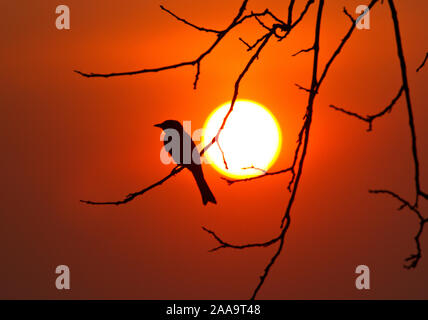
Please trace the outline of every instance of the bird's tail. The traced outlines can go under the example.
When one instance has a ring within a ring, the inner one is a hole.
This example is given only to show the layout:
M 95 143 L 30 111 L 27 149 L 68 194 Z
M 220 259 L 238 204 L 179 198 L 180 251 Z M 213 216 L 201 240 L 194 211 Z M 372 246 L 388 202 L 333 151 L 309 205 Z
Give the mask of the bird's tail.
M 216 200 L 206 181 L 204 177 L 201 168 L 200 172 L 199 170 L 192 170 L 192 173 L 196 181 L 202 197 L 203 204 L 205 205 L 209 202 L 216 204 L 217 204 Z

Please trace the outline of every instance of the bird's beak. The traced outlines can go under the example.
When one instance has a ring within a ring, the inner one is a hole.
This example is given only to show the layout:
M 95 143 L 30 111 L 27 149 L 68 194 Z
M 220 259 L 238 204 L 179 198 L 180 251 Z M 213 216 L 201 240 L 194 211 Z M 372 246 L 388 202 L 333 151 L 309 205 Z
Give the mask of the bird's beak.
M 161 124 L 155 124 L 154 127 L 158 127 L 161 128 Z

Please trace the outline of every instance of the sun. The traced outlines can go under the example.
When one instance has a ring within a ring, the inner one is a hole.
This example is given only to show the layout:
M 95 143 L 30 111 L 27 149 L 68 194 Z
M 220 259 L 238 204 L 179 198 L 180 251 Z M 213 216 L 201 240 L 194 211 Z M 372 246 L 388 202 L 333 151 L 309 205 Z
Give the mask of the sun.
M 224 128 L 221 133 L 219 139 L 220 146 L 224 153 L 228 167 L 228 169 L 226 169 L 218 144 L 214 144 L 205 154 L 206 158 L 215 169 L 222 174 L 234 178 L 246 178 L 263 174 L 263 170 L 268 170 L 275 162 L 280 152 L 282 139 L 280 126 L 272 113 L 264 106 L 256 102 L 248 100 L 237 100 Z M 222 123 L 225 116 L 229 109 L 231 102 L 229 101 L 214 110 L 208 117 L 204 124 L 202 141 L 203 145 L 207 145 L 216 134 Z

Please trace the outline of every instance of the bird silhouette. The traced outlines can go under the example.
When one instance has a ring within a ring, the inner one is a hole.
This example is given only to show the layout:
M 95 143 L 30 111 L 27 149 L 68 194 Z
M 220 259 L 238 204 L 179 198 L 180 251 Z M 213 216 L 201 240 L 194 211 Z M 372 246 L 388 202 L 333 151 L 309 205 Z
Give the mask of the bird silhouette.
M 175 120 L 167 120 L 161 123 L 153 125 L 162 129 L 166 134 L 164 141 L 164 145 L 169 147 L 165 149 L 173 158 L 176 163 L 181 165 L 189 170 L 192 174 L 198 186 L 202 199 L 203 204 L 205 205 L 209 202 L 216 204 L 217 202 L 206 181 L 203 174 L 200 157 L 199 153 L 194 142 L 189 135 L 184 130 L 180 122 Z

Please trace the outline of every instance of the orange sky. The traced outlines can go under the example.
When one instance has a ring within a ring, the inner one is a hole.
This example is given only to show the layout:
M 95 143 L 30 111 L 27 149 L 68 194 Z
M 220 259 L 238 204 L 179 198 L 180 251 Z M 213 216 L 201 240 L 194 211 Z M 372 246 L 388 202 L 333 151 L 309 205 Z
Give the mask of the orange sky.
M 253 21 L 232 32 L 216 50 L 203 61 L 198 90 L 192 88 L 195 69 L 190 67 L 154 74 L 108 79 L 86 79 L 71 72 L 75 69 L 91 72 L 113 72 L 160 66 L 193 59 L 212 42 L 215 36 L 194 30 L 169 17 L 159 9 L 159 1 L 84 1 L 66 0 L 71 10 L 71 31 L 60 31 L 54 28 L 56 1 L 2 1 L 1 95 L 2 200 L 0 298 L 246 299 L 250 296 L 274 249 L 226 250 L 208 253 L 217 243 L 200 228 L 209 227 L 229 241 L 239 243 L 264 241 L 276 236 L 289 194 L 286 189 L 289 174 L 228 186 L 210 166 L 204 166 L 205 176 L 218 201 L 218 205 L 204 207 L 190 174 L 185 172 L 127 205 L 118 207 L 94 207 L 79 203 L 79 199 L 117 200 L 165 176 L 172 169 L 160 162 L 159 130 L 152 125 L 166 119 L 191 120 L 193 129 L 199 128 L 214 108 L 231 99 L 234 82 L 250 56 L 238 37 L 253 43 L 264 31 Z M 366 124 L 332 110 L 327 105 L 333 104 L 365 114 L 378 112 L 392 100 L 402 84 L 388 5 L 377 4 L 371 13 L 371 30 L 355 32 L 329 73 L 316 100 L 309 150 L 284 249 L 257 297 L 264 299 L 302 299 L 428 298 L 426 287 L 428 259 L 423 257 L 417 269 L 409 271 L 403 268 L 403 259 L 416 250 L 413 239 L 418 227 L 417 217 L 405 211 L 395 211 L 399 204 L 388 197 L 369 195 L 368 188 L 389 188 L 413 200 L 413 172 L 407 116 L 403 97 L 390 114 L 374 123 L 374 132 L 366 133 Z M 310 86 L 312 54 L 290 55 L 312 44 L 316 8 L 314 4 L 303 21 L 286 40 L 269 44 L 243 81 L 239 97 L 256 101 L 268 107 L 280 122 L 283 136 L 282 151 L 273 171 L 289 167 L 307 101 L 307 93 L 296 88 L 293 83 Z M 421 168 L 421 185 L 428 189 L 426 108 L 427 70 L 414 72 L 426 53 L 425 21 L 428 3 L 422 0 L 407 1 L 396 0 L 413 101 Z M 212 1 L 169 0 L 162 2 L 167 8 L 197 24 L 213 28 L 224 28 L 235 15 L 242 1 Z M 351 13 L 362 1 L 327 1 L 322 25 L 320 63 L 325 63 L 349 27 L 349 19 L 341 12 L 344 4 Z M 362 263 L 371 268 L 371 291 L 360 291 L 355 288 L 355 267 Z M 249 10 L 261 11 L 267 7 L 280 16 L 286 16 L 288 1 L 249 1 Z M 71 291 L 63 292 L 55 288 L 55 266 L 67 264 L 71 271 Z M 428 237 L 425 233 L 421 239 L 425 253 L 428 249 Z M 299 13 L 304 2 L 299 0 L 296 9 Z M 421 210 L 426 212 L 428 205 L 422 202 Z

